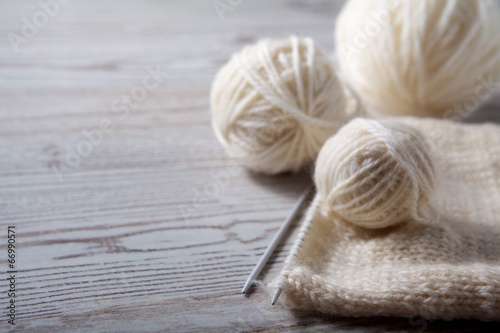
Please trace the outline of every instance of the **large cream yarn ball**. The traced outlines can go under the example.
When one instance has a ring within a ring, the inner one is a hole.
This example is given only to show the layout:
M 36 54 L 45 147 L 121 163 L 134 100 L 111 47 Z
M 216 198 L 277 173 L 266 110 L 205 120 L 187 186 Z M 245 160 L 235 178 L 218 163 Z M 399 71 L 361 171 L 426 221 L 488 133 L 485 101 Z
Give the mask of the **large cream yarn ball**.
M 466 117 L 495 92 L 494 82 L 500 77 L 500 17 L 498 0 L 349 0 L 339 15 L 336 25 L 336 54 L 341 68 L 340 72 L 365 103 L 369 115 L 409 115 L 456 119 Z
M 315 172 L 315 181 L 318 193 L 321 199 L 323 209 L 330 214 L 337 215 L 354 224 L 368 228 L 382 228 L 411 219 L 421 221 L 423 217 L 432 216 L 433 211 L 429 201 L 434 187 L 435 173 L 430 149 L 423 136 L 418 130 L 411 126 L 391 120 L 380 121 L 357 118 L 346 125 L 335 135 L 325 143 L 317 158 Z
M 288 171 L 297 171 L 302 167 L 315 159 L 323 143 L 345 123 L 352 112 L 352 103 L 346 100 L 344 89 L 337 76 L 327 55 L 308 38 L 292 37 L 286 40 L 263 40 L 255 45 L 249 46 L 233 56 L 217 75 L 212 87 L 211 102 L 213 125 L 217 137 L 229 155 L 236 158 L 244 165 L 256 171 L 272 174 Z

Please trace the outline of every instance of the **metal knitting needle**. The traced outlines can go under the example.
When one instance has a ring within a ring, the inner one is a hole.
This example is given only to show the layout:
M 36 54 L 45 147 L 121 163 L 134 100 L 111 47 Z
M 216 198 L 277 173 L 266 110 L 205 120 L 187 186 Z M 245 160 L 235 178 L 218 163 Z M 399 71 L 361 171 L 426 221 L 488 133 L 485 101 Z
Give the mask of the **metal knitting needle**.
M 281 295 L 282 289 L 278 287 L 278 288 L 275 289 L 275 292 L 272 300 L 271 305 L 275 305 L 275 304 L 277 301 L 280 295 Z
M 286 231 L 292 223 L 304 201 L 305 201 L 312 187 L 312 184 L 303 192 L 296 203 L 291 212 L 274 237 L 252 272 L 248 278 L 242 290 L 242 293 L 246 293 L 252 284 L 255 279 L 260 273 L 284 235 Z

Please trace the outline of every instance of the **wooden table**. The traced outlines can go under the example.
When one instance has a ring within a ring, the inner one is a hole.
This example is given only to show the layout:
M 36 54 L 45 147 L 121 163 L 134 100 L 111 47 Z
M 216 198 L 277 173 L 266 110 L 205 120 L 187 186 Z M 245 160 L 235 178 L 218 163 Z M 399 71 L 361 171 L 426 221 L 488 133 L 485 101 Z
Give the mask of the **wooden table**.
M 218 1 L 102 1 L 94 0 L 62 2 L 43 10 L 38 1 L 0 1 L 0 6 L 0 216 L 0 257 L 2 286 L 0 331 L 50 332 L 189 331 L 272 331 L 365 330 L 420 331 L 491 328 L 495 325 L 468 321 L 452 322 L 427 322 L 420 319 L 344 319 L 290 311 L 279 305 L 271 306 L 268 291 L 260 286 L 247 296 L 239 294 L 245 280 L 309 179 L 307 174 L 268 177 L 247 172 L 226 156 L 211 130 L 208 95 L 213 77 L 233 52 L 263 37 L 312 36 L 328 53 L 333 51 L 332 29 L 341 1 L 231 1 L 225 12 L 217 11 Z M 7 226 L 16 227 L 16 326 L 7 323 L 7 248 Z M 266 283 L 277 274 L 294 238 L 292 232 L 260 276 Z M 490 117 L 495 104 L 475 118 L 478 122 Z

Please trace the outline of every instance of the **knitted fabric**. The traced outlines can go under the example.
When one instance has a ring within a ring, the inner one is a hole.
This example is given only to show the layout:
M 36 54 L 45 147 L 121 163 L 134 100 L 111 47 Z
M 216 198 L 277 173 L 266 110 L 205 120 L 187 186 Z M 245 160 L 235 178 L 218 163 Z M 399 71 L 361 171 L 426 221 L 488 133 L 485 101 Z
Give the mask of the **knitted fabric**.
M 322 209 L 322 198 L 317 194 L 307 212 L 304 224 L 281 273 L 275 284 L 283 289 L 282 298 L 288 306 L 344 316 L 392 316 L 450 320 L 455 318 L 489 320 L 500 320 L 500 126 L 491 124 L 471 125 L 417 118 L 399 118 L 397 119 L 416 128 L 424 134 L 433 155 L 436 180 L 434 192 L 430 200 L 438 215 L 423 221 L 414 219 L 386 228 L 370 229 L 358 226 L 345 220 L 341 216 L 333 217 Z

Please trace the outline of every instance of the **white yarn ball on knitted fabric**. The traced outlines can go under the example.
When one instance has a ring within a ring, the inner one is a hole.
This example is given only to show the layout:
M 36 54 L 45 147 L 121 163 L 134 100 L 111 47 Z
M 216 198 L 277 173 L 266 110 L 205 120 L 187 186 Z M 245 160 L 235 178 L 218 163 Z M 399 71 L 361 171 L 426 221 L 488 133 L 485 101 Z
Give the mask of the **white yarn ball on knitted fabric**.
M 249 46 L 233 56 L 229 62 L 219 71 L 213 84 L 211 94 L 211 102 L 213 125 L 217 137 L 229 155 L 236 158 L 244 165 L 256 171 L 272 174 L 288 171 L 297 171 L 302 167 L 315 159 L 323 143 L 345 123 L 353 112 L 353 102 L 346 99 L 343 85 L 339 81 L 327 55 L 308 38 L 292 37 L 286 40 L 263 40 L 255 45 Z
M 346 125 L 335 135 L 325 143 L 317 158 L 315 172 L 315 181 L 318 193 L 321 198 L 323 208 L 329 213 L 340 216 L 351 223 L 368 228 L 383 228 L 412 218 L 419 221 L 433 211 L 429 202 L 434 187 L 435 172 L 429 147 L 420 131 L 411 126 L 391 120 L 378 121 L 358 118 Z
M 462 118 L 470 114 L 495 92 L 495 86 L 487 83 L 500 78 L 500 12 L 498 3 L 493 0 L 472 1 L 468 0 L 349 0 L 339 15 L 336 25 L 336 52 L 342 74 L 351 86 L 360 96 L 370 115 L 407 115 L 446 118 Z

